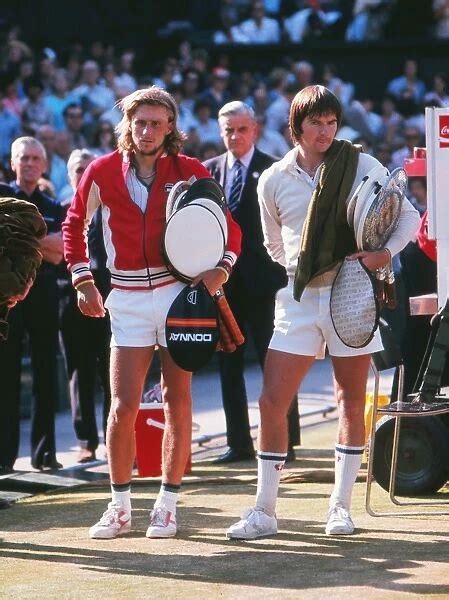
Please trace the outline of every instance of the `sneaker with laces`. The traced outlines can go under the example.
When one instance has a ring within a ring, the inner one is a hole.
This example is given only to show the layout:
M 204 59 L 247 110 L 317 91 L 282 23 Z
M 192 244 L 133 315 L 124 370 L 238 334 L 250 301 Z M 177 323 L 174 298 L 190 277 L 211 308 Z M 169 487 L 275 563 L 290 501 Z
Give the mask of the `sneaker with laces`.
M 173 513 L 162 506 L 160 506 L 153 509 L 150 514 L 150 524 L 146 533 L 146 537 L 151 538 L 166 538 L 175 537 L 177 530 L 176 517 Z
M 250 540 L 258 538 L 277 534 L 277 521 L 275 516 L 271 516 L 264 512 L 262 509 L 254 507 L 247 510 L 242 516 L 241 520 L 234 524 L 227 530 L 226 535 L 227 539 L 237 539 Z
M 330 506 L 328 513 L 327 522 L 325 530 L 327 535 L 351 535 L 354 531 L 354 524 L 348 511 L 341 504 L 337 503 Z
M 111 539 L 130 532 L 131 526 L 131 516 L 129 512 L 111 502 L 108 505 L 108 509 L 103 514 L 100 520 L 93 526 L 89 529 L 89 537 L 95 539 Z

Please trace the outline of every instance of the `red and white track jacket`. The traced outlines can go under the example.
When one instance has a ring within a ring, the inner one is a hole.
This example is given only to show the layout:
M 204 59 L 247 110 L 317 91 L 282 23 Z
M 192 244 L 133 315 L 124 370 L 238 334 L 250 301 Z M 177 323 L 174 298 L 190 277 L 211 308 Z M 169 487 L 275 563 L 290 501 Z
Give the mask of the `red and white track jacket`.
M 126 184 L 126 177 L 130 164 L 128 157 L 116 151 L 93 161 L 86 170 L 79 184 L 62 227 L 63 232 L 65 257 L 72 275 L 72 281 L 75 286 L 86 280 L 93 279 L 90 271 L 86 240 L 88 226 L 97 207 L 101 205 L 104 238 L 107 255 L 107 266 L 111 273 L 112 287 L 130 290 L 145 290 L 169 284 L 176 281 L 165 264 L 162 252 L 162 240 L 166 220 L 165 213 L 168 194 L 172 186 L 179 181 L 188 181 L 193 175 L 197 178 L 210 177 L 210 173 L 198 160 L 182 155 L 164 155 L 158 159 L 156 177 L 151 188 L 145 212 L 140 209 L 130 197 Z M 234 222 L 228 210 L 228 241 L 224 259 L 232 267 L 240 253 L 241 233 L 238 224 Z

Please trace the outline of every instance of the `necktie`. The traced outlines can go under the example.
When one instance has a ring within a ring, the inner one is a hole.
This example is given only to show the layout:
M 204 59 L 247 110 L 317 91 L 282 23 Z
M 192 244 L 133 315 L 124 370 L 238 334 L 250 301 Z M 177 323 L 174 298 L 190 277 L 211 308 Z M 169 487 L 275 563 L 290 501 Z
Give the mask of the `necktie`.
M 228 202 L 228 206 L 231 212 L 235 211 L 239 204 L 243 183 L 242 163 L 238 159 L 235 164 L 236 168 L 229 196 Z

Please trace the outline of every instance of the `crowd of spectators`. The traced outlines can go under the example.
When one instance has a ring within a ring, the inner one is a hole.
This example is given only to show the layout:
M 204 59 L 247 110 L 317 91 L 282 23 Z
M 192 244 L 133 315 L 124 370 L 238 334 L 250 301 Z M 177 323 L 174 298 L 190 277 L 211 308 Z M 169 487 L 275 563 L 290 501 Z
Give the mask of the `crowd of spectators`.
M 157 31 L 160 37 L 168 37 L 181 32 L 185 34 L 200 29 L 205 40 L 212 39 L 215 44 L 261 44 L 300 43 L 321 39 L 359 42 L 401 38 L 434 37 L 438 39 L 447 39 L 449 34 L 448 0 L 247 0 L 210 0 L 206 8 L 203 3 L 190 0 L 186 5 L 186 13 L 170 21 Z
M 388 83 L 379 102 L 359 93 L 357 81 L 344 81 L 334 64 L 329 63 L 319 70 L 315 64 L 302 60 L 274 68 L 265 73 L 244 69 L 237 73 L 233 71 L 229 55 L 222 54 L 214 64 L 205 49 L 195 48 L 186 40 L 152 72 L 152 64 L 147 64 L 148 72 L 142 76 L 135 71 L 135 50 L 119 51 L 96 41 L 85 53 L 76 43 L 63 60 L 50 47 L 36 53 L 20 39 L 17 29 L 11 29 L 5 43 L 0 74 L 0 145 L 1 177 L 7 182 L 11 176 L 8 167 L 11 142 L 20 135 L 34 135 L 44 144 L 49 160 L 46 188 L 59 202 L 66 202 L 68 186 L 66 162 L 72 150 L 87 147 L 97 154 L 109 153 L 115 146 L 115 127 L 122 116 L 116 102 L 137 88 L 153 84 L 163 87 L 173 94 L 179 106 L 181 127 L 188 135 L 184 152 L 204 160 L 222 150 L 217 118 L 218 109 L 231 99 L 242 100 L 254 108 L 260 128 L 258 146 L 262 150 L 280 158 L 292 145 L 287 124 L 290 101 L 299 89 L 312 83 L 323 83 L 339 97 L 344 108 L 344 121 L 339 136 L 361 144 L 389 167 L 400 166 L 415 146 L 424 143 L 424 106 L 449 106 L 449 97 L 446 92 L 447 76 L 443 72 L 426 73 L 425 79 L 420 75 L 418 62 L 411 59 L 404 60 L 403 71 Z M 255 2 L 252 10 L 265 12 L 263 2 Z M 225 9 L 230 10 L 240 3 L 222 2 Z
M 13 26 L 6 36 L 0 57 L 0 181 L 9 182 L 15 178 L 10 169 L 10 151 L 12 142 L 19 136 L 34 136 L 44 145 L 48 160 L 48 169 L 41 181 L 41 188 L 63 206 L 70 202 L 72 191 L 67 174 L 67 160 L 74 149 L 88 149 L 96 155 L 108 153 L 116 147 L 115 128 L 122 117 L 116 103 L 133 90 L 154 84 L 166 89 L 175 97 L 180 113 L 180 127 L 187 135 L 184 152 L 205 161 L 223 151 L 217 118 L 220 107 L 230 100 L 242 100 L 254 109 L 259 127 L 258 149 L 280 158 L 292 147 L 287 121 L 291 100 L 302 87 L 314 83 L 323 83 L 339 97 L 344 109 L 343 125 L 337 136 L 360 144 L 390 169 L 403 165 L 404 159 L 412 155 L 413 147 L 424 145 L 424 106 L 449 106 L 446 72 L 420 73 L 416 59 L 405 59 L 402 71 L 387 84 L 380 101 L 360 94 L 357 81 L 343 81 L 335 64 L 328 63 L 322 68 L 304 60 L 283 64 L 263 73 L 245 69 L 234 72 L 229 55 L 222 53 L 215 63 L 207 52 L 185 40 L 166 57 L 160 69 L 148 62 L 144 75 L 136 70 L 136 49 L 121 50 L 97 40 L 86 49 L 76 43 L 63 52 L 49 48 L 35 50 L 23 40 L 19 29 Z M 270 44 L 285 41 L 299 43 L 311 37 L 336 36 L 351 42 L 382 38 L 392 28 L 392 19 L 405 4 L 399 0 L 356 0 L 352 3 L 336 0 L 268 1 L 222 0 L 220 15 L 222 28 L 211 34 L 215 44 Z M 431 18 L 423 24 L 438 38 L 449 38 L 449 0 L 435 0 L 430 4 Z M 410 197 L 421 213 L 425 210 L 425 196 L 417 189 L 416 198 Z

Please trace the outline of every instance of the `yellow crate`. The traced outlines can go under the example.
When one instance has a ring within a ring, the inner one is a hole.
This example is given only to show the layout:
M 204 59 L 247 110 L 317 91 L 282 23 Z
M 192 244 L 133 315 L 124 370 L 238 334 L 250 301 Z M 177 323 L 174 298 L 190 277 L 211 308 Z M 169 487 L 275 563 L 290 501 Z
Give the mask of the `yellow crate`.
M 367 462 L 367 454 L 366 450 L 371 429 L 373 406 L 374 394 L 370 392 L 366 394 L 365 401 L 365 410 L 364 414 L 365 430 L 365 449 L 362 458 L 362 462 L 365 463 Z M 378 407 L 384 406 L 390 403 L 390 399 L 389 395 L 383 394 L 379 394 L 378 401 Z M 383 415 L 378 415 L 377 421 L 378 420 Z

